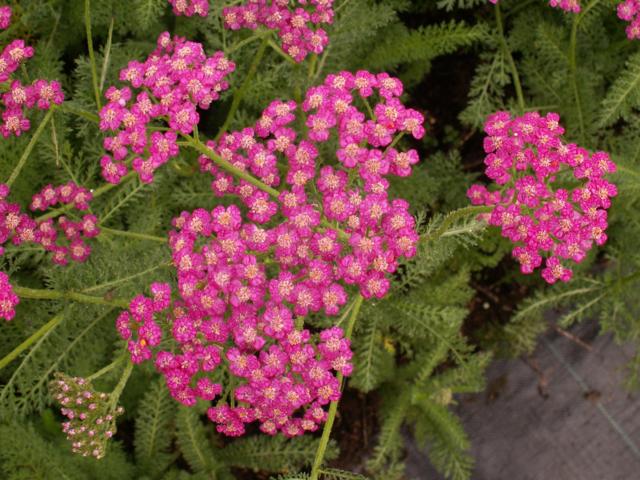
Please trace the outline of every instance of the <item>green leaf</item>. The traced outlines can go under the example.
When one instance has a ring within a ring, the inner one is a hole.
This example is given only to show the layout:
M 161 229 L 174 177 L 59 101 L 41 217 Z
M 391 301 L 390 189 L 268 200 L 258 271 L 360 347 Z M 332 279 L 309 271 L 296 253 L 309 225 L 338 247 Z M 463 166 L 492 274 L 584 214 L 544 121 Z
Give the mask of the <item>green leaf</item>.
M 141 471 L 150 476 L 154 477 L 166 469 L 172 461 L 172 455 L 168 453 L 173 437 L 171 426 L 174 416 L 176 403 L 171 397 L 162 377 L 153 383 L 143 398 L 138 409 L 135 426 L 135 441 L 134 439 L 136 457 Z
M 603 127 L 610 126 L 620 118 L 628 119 L 634 108 L 640 107 L 640 51 L 629 57 L 624 68 L 619 75 L 610 88 L 602 102 L 602 106 L 598 120 L 598 126 Z

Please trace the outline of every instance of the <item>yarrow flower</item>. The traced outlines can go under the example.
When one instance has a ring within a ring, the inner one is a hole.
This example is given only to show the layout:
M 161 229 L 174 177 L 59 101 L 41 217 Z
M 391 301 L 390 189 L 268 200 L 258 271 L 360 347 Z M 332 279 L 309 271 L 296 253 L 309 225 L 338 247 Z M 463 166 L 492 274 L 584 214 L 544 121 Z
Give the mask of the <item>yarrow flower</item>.
M 70 260 L 82 262 L 87 259 L 92 249 L 84 240 L 95 237 L 100 233 L 97 216 L 90 214 L 85 215 L 78 221 L 73 221 L 65 216 L 58 217 L 56 222 L 52 219 L 38 221 L 22 211 L 18 204 L 8 202 L 9 187 L 0 183 L 0 245 L 10 241 L 15 245 L 19 245 L 31 243 L 40 245 L 47 251 L 52 253 L 52 261 L 57 264 L 66 265 Z M 45 210 L 50 207 L 58 204 L 71 205 L 78 210 L 86 210 L 93 196 L 87 189 L 70 182 L 64 185 L 56 187 L 49 185 L 45 186 L 41 191 L 33 196 L 31 210 Z M 0 254 L 4 251 L 0 246 Z M 62 232 L 63 239 L 59 238 Z
M 172 7 L 175 15 L 183 15 L 189 17 L 196 15 L 203 17 L 207 17 L 209 10 L 209 0 L 168 0 Z
M 8 321 L 12 320 L 15 315 L 15 308 L 19 302 L 19 297 L 14 292 L 13 288 L 9 282 L 9 278 L 7 274 L 3 272 L 0 272 L 0 317 Z
M 174 220 L 169 242 L 177 275 L 178 288 L 173 299 L 169 284 L 152 284 L 150 297 L 138 294 L 117 320 L 117 331 L 127 342 L 133 363 L 153 360 L 174 399 L 190 407 L 199 399 L 218 402 L 207 411 L 218 431 L 232 437 L 244 434 L 247 423 L 258 422 L 262 432 L 293 437 L 316 429 L 326 420 L 326 405 L 340 397 L 339 374 L 349 375 L 352 371 L 350 342 L 337 326 L 316 333 L 302 327 L 298 321 L 310 314 L 338 315 L 349 301 L 349 291 L 358 290 L 365 297 L 383 297 L 389 288 L 389 275 L 395 271 L 399 259 L 414 256 L 418 238 L 414 218 L 409 214 L 407 201 L 389 198 L 387 175 L 407 176 L 418 159 L 416 151 L 400 152 L 391 145 L 399 135 L 424 136 L 423 115 L 404 107 L 398 100 L 403 88 L 400 81 L 386 74 L 375 75 L 362 71 L 354 75 L 347 72 L 328 76 L 323 85 L 309 89 L 302 106 L 293 102 L 273 101 L 253 127 L 223 135 L 218 142 L 208 143 L 214 160 L 204 155 L 199 158 L 202 170 L 213 175 L 212 190 L 219 195 L 234 194 L 245 208 L 232 205 L 184 212 Z M 318 168 L 319 147 L 331 138 L 337 138 L 339 163 Z M 262 188 L 244 180 L 237 182 L 213 161 L 219 157 L 260 180 Z M 235 378 L 233 390 L 222 397 L 219 369 Z M 307 133 L 300 135 L 292 128 L 300 108 L 306 113 Z M 373 103 L 371 120 L 356 107 L 364 98 Z M 176 348 L 164 348 L 163 331 L 169 331 Z M 281 183 L 279 166 L 284 167 L 286 188 L 271 189 Z
M 218 431 L 230 436 L 239 436 L 245 432 L 245 424 L 258 421 L 263 432 L 274 435 L 279 431 L 288 436 L 297 436 L 316 429 L 327 418 L 323 406 L 340 397 L 340 384 L 334 372 L 351 373 L 351 353 L 349 341 L 342 338 L 342 330 L 338 328 L 326 330 L 317 337 L 308 331 L 295 329 L 291 310 L 273 300 L 268 300 L 264 266 L 247 253 L 236 267 L 219 250 L 219 269 L 214 265 L 192 264 L 191 278 L 197 278 L 199 270 L 206 285 L 200 291 L 195 284 L 188 287 L 185 269 L 188 261 L 182 261 L 183 269 L 179 269 L 181 300 L 171 303 L 171 288 L 165 284 L 152 284 L 152 297 L 138 296 L 132 300 L 129 310 L 121 313 L 117 320 L 117 328 L 121 336 L 127 340 L 133 363 L 138 363 L 153 358 L 158 371 L 164 375 L 168 389 L 175 400 L 192 407 L 198 399 L 212 401 L 222 393 L 222 385 L 213 380 L 216 369 L 222 368 L 237 379 L 232 393 L 238 405 L 234 407 L 220 401 L 208 411 L 208 416 L 217 426 Z M 163 325 L 167 325 L 180 350 L 159 350 Z M 214 239 L 202 248 L 209 253 L 221 244 Z
M 212 189 L 216 195 L 236 194 L 248 210 L 247 218 L 257 224 L 268 223 L 279 211 L 286 220 L 271 232 L 261 245 L 262 250 L 273 246 L 276 260 L 288 267 L 297 267 L 314 259 L 335 264 L 337 268 L 336 279 L 358 287 L 365 298 L 383 297 L 389 288 L 387 275 L 395 271 L 399 257 L 409 258 L 414 255 L 418 238 L 413 217 L 409 214 L 407 201 L 388 198 L 388 175 L 407 176 L 418 159 L 416 150 L 401 152 L 390 146 L 395 136 L 408 134 L 416 138 L 424 136 L 423 117 L 419 112 L 404 107 L 398 100 L 403 88 L 399 80 L 385 74 L 375 75 L 361 70 L 356 75 L 346 72 L 328 76 L 323 85 L 309 89 L 301 108 L 306 112 L 307 133 L 300 136 L 291 127 L 296 118 L 296 102 L 275 101 L 268 106 L 254 127 L 223 135 L 218 142 L 209 142 L 208 146 L 218 155 L 240 169 L 249 172 L 271 187 L 281 184 L 278 165 L 287 167 L 286 184 L 276 199 L 245 181 L 236 182 L 205 155 L 200 157 L 201 169 L 213 175 Z M 319 147 L 335 135 L 339 148 L 336 153 L 339 163 L 337 167 L 327 165 L 318 169 Z M 378 100 L 372 109 L 375 118 L 369 119 L 355 106 L 364 99 L 373 100 L 376 93 Z
M 91 456 L 97 459 L 104 457 L 108 441 L 116 433 L 116 417 L 124 413 L 123 407 L 111 405 L 109 394 L 96 391 L 88 380 L 78 377 L 70 377 L 58 371 L 50 385 L 50 390 L 53 397 L 62 407 L 61 412 L 66 418 L 62 425 L 64 433 L 72 446 L 72 451 L 85 457 Z
M 128 173 L 130 164 L 138 174 L 142 182 L 152 183 L 155 170 L 179 153 L 177 139 L 180 134 L 190 134 L 199 121 L 198 108 L 207 109 L 229 85 L 225 78 L 235 69 L 234 64 L 227 59 L 222 52 L 216 52 L 213 56 L 207 57 L 200 43 L 191 42 L 179 37 L 173 38 L 166 32 L 159 36 L 156 50 L 142 63 L 133 60 L 120 73 L 120 79 L 132 86 L 119 89 L 112 86 L 104 93 L 109 102 L 100 111 L 100 130 L 116 132 L 113 136 L 105 137 L 104 147 L 110 154 L 101 158 L 102 175 L 108 182 L 116 184 Z M 154 126 L 169 126 L 167 131 L 149 131 Z
M 617 5 L 617 14 L 619 18 L 628 22 L 629 24 L 626 29 L 626 34 L 629 39 L 640 39 L 640 0 L 625 0 Z
M 255 30 L 260 26 L 275 30 L 280 38 L 283 50 L 297 62 L 303 61 L 309 53 L 321 54 L 328 43 L 328 37 L 324 29 L 317 26 L 332 23 L 334 15 L 333 0 L 302 0 L 298 1 L 280 0 L 271 1 L 263 0 L 250 0 L 241 5 L 228 7 L 223 10 L 223 18 L 225 27 L 232 30 L 244 28 Z
M 616 171 L 616 166 L 604 151 L 592 154 L 575 144 L 565 144 L 560 137 L 564 132 L 557 114 L 551 112 L 544 117 L 535 112 L 514 118 L 507 112 L 498 112 L 487 117 L 484 128 L 488 135 L 484 140 L 486 175 L 498 184 L 499 190 L 490 191 L 483 185 L 472 185 L 467 194 L 473 205 L 491 205 L 495 207 L 490 215 L 489 224 L 502 227 L 502 235 L 517 244 L 511 253 L 520 264 L 522 273 L 529 274 L 546 262 L 541 276 L 551 285 L 558 280 L 567 282 L 573 273 L 568 264 L 581 262 L 594 244 L 601 245 L 606 242 L 607 210 L 617 192 L 617 188 L 603 177 Z M 562 186 L 553 186 L 559 179 L 563 180 Z M 564 184 L 573 184 L 574 188 L 564 188 Z
M 6 138 L 13 135 L 18 136 L 30 129 L 30 122 L 26 115 L 26 110 L 36 108 L 43 110 L 48 110 L 54 105 L 59 105 L 65 99 L 59 82 L 40 79 L 36 80 L 30 85 L 23 85 L 18 79 L 12 79 L 12 74 L 18 69 L 20 65 L 33 56 L 34 52 L 33 48 L 25 45 L 23 40 L 17 39 L 5 46 L 0 56 L 0 82 L 10 82 L 7 91 L 0 96 L 0 115 L 2 119 L 0 126 L 0 134 Z M 3 30 L 9 27 L 11 19 L 11 7 L 5 6 L 0 8 L 0 29 Z

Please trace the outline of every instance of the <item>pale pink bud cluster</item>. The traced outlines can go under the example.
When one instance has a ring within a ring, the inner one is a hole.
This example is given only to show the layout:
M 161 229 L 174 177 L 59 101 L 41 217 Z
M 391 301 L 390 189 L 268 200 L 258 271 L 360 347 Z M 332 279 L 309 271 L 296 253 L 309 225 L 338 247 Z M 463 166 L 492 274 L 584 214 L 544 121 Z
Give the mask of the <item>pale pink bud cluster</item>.
M 8 321 L 12 320 L 15 315 L 15 308 L 20 301 L 18 296 L 14 292 L 13 288 L 9 282 L 9 278 L 7 274 L 3 272 L 0 272 L 0 317 Z
M 0 83 L 12 80 L 7 89 L 0 97 L 0 114 L 2 118 L 2 124 L 0 124 L 0 134 L 6 138 L 12 135 L 19 136 L 30 128 L 30 120 L 25 116 L 28 109 L 37 108 L 41 110 L 48 110 L 53 105 L 61 104 L 64 98 L 59 82 L 40 79 L 36 80 L 30 85 L 24 85 L 18 80 L 11 77 L 21 64 L 33 56 L 34 48 L 27 46 L 23 40 L 17 39 L 5 46 L 0 56 Z M 0 7 L 0 29 L 5 29 L 9 26 L 11 18 L 11 10 L 9 6 Z
M 209 0 L 168 0 L 171 5 L 172 5 L 174 14 L 180 16 L 185 16 L 190 17 L 196 15 L 203 17 L 207 17 L 209 10 Z
M 617 5 L 617 14 L 619 18 L 628 22 L 629 24 L 626 29 L 626 34 L 629 39 L 640 39 L 640 0 L 625 0 Z
M 606 243 L 607 211 L 611 203 L 610 198 L 617 194 L 617 188 L 603 177 L 617 168 L 604 151 L 592 154 L 575 144 L 565 144 L 560 137 L 564 132 L 557 114 L 550 113 L 543 117 L 534 112 L 513 118 L 508 112 L 498 112 L 487 117 L 484 129 L 488 135 L 484 140 L 486 175 L 501 187 L 491 192 L 482 185 L 473 185 L 467 193 L 473 205 L 495 205 L 489 220 L 490 224 L 501 227 L 503 236 L 514 242 L 513 255 L 520 264 L 522 273 L 532 273 L 546 258 L 542 276 L 549 283 L 570 280 L 573 271 L 565 265 L 571 261 L 580 263 L 594 244 L 601 245 Z M 565 171 L 571 173 L 573 188 L 553 187 L 559 175 Z
M 72 451 L 85 457 L 93 457 L 97 459 L 104 457 L 108 441 L 116 433 L 116 417 L 122 414 L 125 410 L 120 406 L 112 406 L 109 395 L 103 392 L 97 392 L 88 380 L 78 377 L 70 377 L 58 371 L 50 385 L 51 396 L 61 405 L 61 412 L 67 419 L 62 424 L 62 429 L 72 446 Z
M 88 259 L 91 249 L 84 239 L 96 237 L 99 233 L 98 220 L 95 215 L 84 215 L 80 221 L 73 221 L 65 216 L 58 217 L 56 222 L 52 219 L 37 221 L 27 214 L 22 212 L 19 204 L 9 203 L 6 199 L 9 194 L 9 189 L 5 184 L 0 184 L 0 245 L 10 241 L 15 245 L 19 245 L 31 243 L 40 245 L 47 251 L 52 253 L 52 261 L 57 264 L 66 265 L 70 260 L 82 262 Z M 60 203 L 73 205 L 77 210 L 84 210 L 88 208 L 87 202 L 91 200 L 92 194 L 85 189 L 71 182 L 58 188 L 48 185 L 39 193 L 34 195 L 31 206 L 31 210 L 44 210 L 50 206 Z M 1 245 L 0 254 L 4 252 Z M 61 232 L 64 238 L 59 238 Z
M 190 134 L 199 121 L 198 108 L 207 109 L 229 85 L 225 78 L 235 69 L 235 65 L 224 57 L 223 52 L 216 52 L 212 57 L 207 57 L 200 43 L 191 42 L 179 37 L 172 38 L 166 31 L 158 37 L 157 48 L 143 63 L 132 61 L 120 73 L 120 79 L 130 84 L 132 88 L 126 87 L 119 89 L 110 86 L 105 95 L 109 101 L 100 112 L 100 130 L 117 132 L 104 140 L 104 148 L 111 153 L 101 158 L 102 175 L 109 183 L 119 183 L 122 177 L 128 173 L 130 164 L 138 174 L 142 182 L 148 183 L 153 181 L 154 171 L 178 153 L 177 137 L 181 134 Z
M 294 1 L 284 0 L 250 0 L 241 5 L 228 7 L 223 10 L 223 18 L 225 27 L 234 30 L 245 28 L 255 30 L 260 26 L 264 26 L 269 29 L 276 30 L 281 40 L 282 49 L 297 62 L 303 61 L 309 53 L 320 54 L 328 43 L 328 37 L 324 29 L 318 26 L 325 24 L 332 24 L 334 15 L 333 6 L 333 0 L 298 0 Z

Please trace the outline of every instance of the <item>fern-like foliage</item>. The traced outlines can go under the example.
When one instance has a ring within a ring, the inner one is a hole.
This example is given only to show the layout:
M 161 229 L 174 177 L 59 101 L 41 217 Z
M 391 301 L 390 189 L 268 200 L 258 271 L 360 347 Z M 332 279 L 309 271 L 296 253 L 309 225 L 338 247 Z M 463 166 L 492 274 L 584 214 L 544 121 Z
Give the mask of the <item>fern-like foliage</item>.
M 611 125 L 621 118 L 625 119 L 629 119 L 631 112 L 640 105 L 640 51 L 630 56 L 623 70 L 621 71 L 619 76 L 611 86 L 602 102 L 602 106 L 598 121 L 599 127 L 605 127 Z
M 469 26 L 463 22 L 448 22 L 417 29 L 401 29 L 391 31 L 386 39 L 375 47 L 368 56 L 366 63 L 371 65 L 375 68 L 381 69 L 396 68 L 401 64 L 419 61 L 424 65 L 428 65 L 431 60 L 438 56 L 453 52 L 459 48 L 471 45 L 486 38 L 487 31 L 484 25 L 480 24 Z
M 309 466 L 318 447 L 318 439 L 310 437 L 304 437 L 293 439 L 287 439 L 281 436 L 272 437 L 262 436 L 253 436 L 248 438 L 238 439 L 223 449 L 221 456 L 226 466 L 259 471 L 281 472 L 285 473 L 298 471 L 305 467 Z M 336 458 L 338 452 L 334 444 L 330 443 L 325 459 L 329 461 Z
M 169 450 L 173 439 L 173 431 L 172 426 L 176 408 L 176 403 L 170 396 L 164 383 L 161 379 L 154 382 L 143 398 L 137 412 L 135 436 L 135 448 L 137 464 L 140 472 L 153 478 L 160 474 L 172 463 L 173 457 Z
M 197 473 L 203 472 L 208 473 L 215 472 L 220 466 L 218 459 L 207 437 L 207 433 L 195 408 L 180 407 L 176 416 L 176 431 L 177 443 L 184 458 L 194 472 Z

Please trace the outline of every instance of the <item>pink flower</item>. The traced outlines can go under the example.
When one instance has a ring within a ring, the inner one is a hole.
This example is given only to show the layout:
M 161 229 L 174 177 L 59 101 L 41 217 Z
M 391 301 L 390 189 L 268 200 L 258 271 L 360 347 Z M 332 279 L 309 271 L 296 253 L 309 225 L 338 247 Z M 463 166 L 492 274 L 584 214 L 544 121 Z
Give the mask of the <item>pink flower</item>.
M 310 52 L 321 54 L 328 43 L 328 37 L 321 25 L 332 23 L 334 14 L 332 6 L 333 0 L 311 1 L 302 0 L 291 2 L 278 1 L 274 2 L 256 1 L 252 0 L 242 4 L 228 7 L 223 9 L 223 19 L 225 28 L 236 30 L 243 28 L 254 30 L 262 26 L 276 31 L 281 40 L 282 49 L 297 62 L 303 61 Z M 185 4 L 187 0 L 174 0 Z
M 198 15 L 205 18 L 208 14 L 209 4 L 208 0 L 169 0 L 169 3 L 172 5 L 174 14 L 178 15 L 182 15 L 190 17 L 194 15 Z
M 13 319 L 15 315 L 15 308 L 20 301 L 19 297 L 15 294 L 11 285 L 9 282 L 9 278 L 7 274 L 3 272 L 0 272 L 0 318 L 4 318 L 7 322 Z
M 126 161 L 129 156 L 133 157 L 132 166 L 144 183 L 153 182 L 155 170 L 179 153 L 177 138 L 179 134 L 190 134 L 199 121 L 198 108 L 208 109 L 213 101 L 219 99 L 220 93 L 229 87 L 226 77 L 235 69 L 235 65 L 224 57 L 223 52 L 217 52 L 208 58 L 201 44 L 174 37 L 165 32 L 158 37 L 156 50 L 142 63 L 133 60 L 120 73 L 120 79 L 132 87 L 109 87 L 105 93 L 108 102 L 100 112 L 100 129 L 116 131 L 115 135 L 105 138 L 104 146 L 112 155 L 101 161 L 104 178 L 111 183 L 118 183 L 129 170 Z M 191 15 L 195 14 L 206 16 L 209 2 L 202 0 L 176 0 L 172 4 L 176 13 Z M 151 131 L 150 127 L 166 127 L 170 130 L 166 132 Z
M 560 259 L 580 263 L 593 244 L 602 245 L 606 240 L 606 209 L 610 207 L 612 197 L 617 196 L 617 187 L 602 177 L 615 171 L 615 165 L 605 152 L 590 153 L 576 145 L 563 143 L 561 137 L 564 132 L 557 114 L 551 113 L 543 117 L 534 112 L 512 119 L 507 112 L 498 112 L 488 117 L 484 128 L 489 136 L 485 140 L 487 175 L 503 188 L 492 192 L 482 185 L 474 185 L 466 192 L 473 205 L 496 205 L 489 219 L 489 224 L 501 227 L 503 236 L 514 242 L 513 256 L 520 264 L 522 273 L 529 274 L 541 265 L 544 254 L 547 263 L 541 274 L 547 282 L 568 281 L 572 271 L 560 263 Z M 554 184 L 562 169 L 568 170 L 575 186 L 572 190 L 554 189 Z

